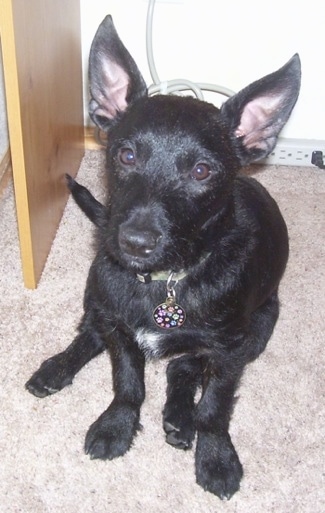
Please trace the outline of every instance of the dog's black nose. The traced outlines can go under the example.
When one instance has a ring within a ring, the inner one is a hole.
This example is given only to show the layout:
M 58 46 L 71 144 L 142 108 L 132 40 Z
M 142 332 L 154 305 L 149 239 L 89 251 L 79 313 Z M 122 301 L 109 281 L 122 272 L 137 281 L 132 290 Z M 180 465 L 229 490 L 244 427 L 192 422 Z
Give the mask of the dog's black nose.
M 130 227 L 125 227 L 122 229 L 120 229 L 119 236 L 119 243 L 121 250 L 130 255 L 137 257 L 144 258 L 149 256 L 155 249 L 158 243 L 162 236 L 159 232 L 155 231 L 144 230 L 140 231 Z

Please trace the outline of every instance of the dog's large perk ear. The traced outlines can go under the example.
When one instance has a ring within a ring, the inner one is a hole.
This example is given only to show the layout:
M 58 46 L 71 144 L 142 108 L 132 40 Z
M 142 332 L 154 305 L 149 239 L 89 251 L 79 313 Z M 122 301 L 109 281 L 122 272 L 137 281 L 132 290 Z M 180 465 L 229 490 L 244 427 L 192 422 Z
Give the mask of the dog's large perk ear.
M 112 18 L 109 14 L 102 22 L 99 27 L 92 42 L 89 59 L 89 82 L 91 99 L 89 105 L 89 113 L 91 118 L 101 129 L 106 130 L 110 125 L 111 121 L 131 103 L 147 94 L 147 88 L 143 78 L 135 62 L 121 41 L 113 24 Z
M 287 121 L 299 95 L 301 75 L 300 59 L 297 53 L 282 68 L 254 82 L 227 100 L 221 109 L 221 118 L 230 131 L 234 142 L 236 154 L 243 166 L 251 162 L 265 157 L 273 150 L 279 133 Z

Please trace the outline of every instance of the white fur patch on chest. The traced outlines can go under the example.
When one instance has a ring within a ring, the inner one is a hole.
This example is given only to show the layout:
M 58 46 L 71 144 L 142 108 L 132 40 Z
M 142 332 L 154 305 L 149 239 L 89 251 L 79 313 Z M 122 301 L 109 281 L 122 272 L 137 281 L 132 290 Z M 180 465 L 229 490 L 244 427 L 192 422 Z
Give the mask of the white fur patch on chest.
M 137 330 L 135 337 L 138 344 L 140 348 L 145 354 L 147 358 L 156 358 L 160 356 L 161 351 L 160 346 L 160 342 L 164 335 L 147 330 L 143 328 Z

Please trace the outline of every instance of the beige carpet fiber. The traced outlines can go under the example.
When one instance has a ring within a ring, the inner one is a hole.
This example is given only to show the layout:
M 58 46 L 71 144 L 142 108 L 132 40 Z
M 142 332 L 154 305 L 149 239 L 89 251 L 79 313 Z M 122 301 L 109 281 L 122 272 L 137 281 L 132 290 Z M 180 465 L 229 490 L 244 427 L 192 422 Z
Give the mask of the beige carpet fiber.
M 126 456 L 111 462 L 91 461 L 82 450 L 87 428 L 108 405 L 112 397 L 110 363 L 105 353 L 88 364 L 76 377 L 73 385 L 47 399 L 37 399 L 24 390 L 25 382 L 44 359 L 65 348 L 72 339 L 82 311 L 83 292 L 88 268 L 93 256 L 92 241 L 93 226 L 70 199 L 38 288 L 35 292 L 23 289 L 12 188 L 8 189 L 0 202 L 0 287 L 0 373 L 0 511 L 7 513 L 132 513 L 137 512 L 172 513 L 320 513 L 325 511 L 324 468 L 324 354 L 325 306 L 325 171 L 300 168 L 255 168 L 257 178 L 266 185 L 280 204 L 289 228 L 291 244 L 290 260 L 281 288 L 282 311 L 276 329 L 265 353 L 246 369 L 232 422 L 231 433 L 245 469 L 241 490 L 227 504 L 195 485 L 193 452 L 178 451 L 165 443 L 161 420 L 165 389 L 165 362 L 148 363 L 146 377 L 147 395 L 141 418 L 143 429 Z M 78 179 L 100 197 L 103 176 L 101 151 L 86 153 Z

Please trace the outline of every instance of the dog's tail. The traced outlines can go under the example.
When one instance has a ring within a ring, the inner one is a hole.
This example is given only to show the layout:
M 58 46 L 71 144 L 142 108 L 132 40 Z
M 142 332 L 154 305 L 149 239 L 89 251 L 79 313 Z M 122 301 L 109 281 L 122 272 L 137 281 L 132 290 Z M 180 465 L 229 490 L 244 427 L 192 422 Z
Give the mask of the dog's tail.
M 105 216 L 106 210 L 104 206 L 98 201 L 94 197 L 87 188 L 81 185 L 77 182 L 68 174 L 66 174 L 66 178 L 68 187 L 73 197 L 77 204 L 86 215 L 96 226 L 100 227 Z

